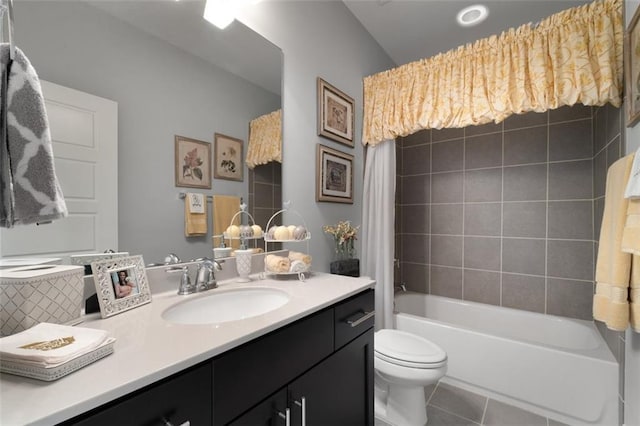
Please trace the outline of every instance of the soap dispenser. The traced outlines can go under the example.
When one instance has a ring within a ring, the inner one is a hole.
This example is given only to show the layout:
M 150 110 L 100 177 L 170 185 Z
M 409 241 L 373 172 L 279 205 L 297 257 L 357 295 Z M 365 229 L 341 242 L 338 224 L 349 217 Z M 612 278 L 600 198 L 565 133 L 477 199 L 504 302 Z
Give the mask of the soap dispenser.
M 225 241 L 224 239 L 224 235 L 215 235 L 212 237 L 219 237 L 221 241 L 220 246 L 218 247 L 214 247 L 213 249 L 214 255 L 214 259 L 229 257 L 231 254 L 231 247 L 226 247 Z

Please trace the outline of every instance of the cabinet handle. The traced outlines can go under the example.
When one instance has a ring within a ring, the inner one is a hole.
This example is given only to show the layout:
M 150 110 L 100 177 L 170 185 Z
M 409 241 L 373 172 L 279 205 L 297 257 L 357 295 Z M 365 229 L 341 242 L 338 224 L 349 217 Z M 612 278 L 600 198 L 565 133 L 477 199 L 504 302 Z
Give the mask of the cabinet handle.
M 290 409 L 288 408 L 286 408 L 285 413 L 284 415 L 282 412 L 277 412 L 278 416 L 281 418 L 285 419 L 285 424 L 286 426 L 290 426 Z
M 300 401 L 294 400 L 294 403 L 300 407 L 301 407 L 301 426 L 306 426 L 306 398 L 302 396 Z
M 359 318 L 356 320 L 348 320 L 346 321 L 352 328 L 357 326 L 371 318 L 375 316 L 375 310 L 368 312 L 362 311 L 363 315 Z
M 173 424 L 167 419 L 163 417 L 161 420 L 164 426 L 173 426 Z M 190 421 L 187 420 L 180 425 L 178 426 L 190 426 Z

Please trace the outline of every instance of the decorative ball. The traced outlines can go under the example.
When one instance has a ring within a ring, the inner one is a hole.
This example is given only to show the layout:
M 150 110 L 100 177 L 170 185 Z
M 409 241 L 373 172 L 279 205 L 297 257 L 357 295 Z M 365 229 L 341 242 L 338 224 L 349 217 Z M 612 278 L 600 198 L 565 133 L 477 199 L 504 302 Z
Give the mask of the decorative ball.
M 240 235 L 240 228 L 236 225 L 231 225 L 227 228 L 226 233 L 228 238 L 238 238 Z
M 262 228 L 258 225 L 253 224 L 251 227 L 253 231 L 253 236 L 257 238 L 262 237 L 263 233 L 263 232 Z
M 267 235 L 267 239 L 274 240 L 275 238 L 275 232 L 277 228 L 277 226 L 273 226 L 268 230 Z
M 307 234 L 307 229 L 303 226 L 296 226 L 292 234 L 293 238 L 296 240 L 303 240 L 306 238 Z
M 291 239 L 290 233 L 287 227 L 285 226 L 278 226 L 275 231 L 274 234 L 274 238 L 277 240 L 287 240 Z
M 240 236 L 245 238 L 249 238 L 253 236 L 254 234 L 254 232 L 251 226 L 247 225 L 241 225 L 240 228 Z

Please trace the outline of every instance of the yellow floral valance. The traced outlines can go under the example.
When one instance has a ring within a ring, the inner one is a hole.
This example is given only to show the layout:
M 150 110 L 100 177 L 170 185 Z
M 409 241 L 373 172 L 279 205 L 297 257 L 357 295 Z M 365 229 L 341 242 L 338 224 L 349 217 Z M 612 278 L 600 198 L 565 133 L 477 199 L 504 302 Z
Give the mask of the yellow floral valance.
M 421 129 L 463 127 L 491 122 L 499 123 L 510 115 L 533 111 L 540 112 L 578 103 L 586 105 L 603 105 L 609 102 L 615 106 L 620 106 L 623 83 L 623 33 L 622 0 L 601 0 L 557 13 L 535 25 L 528 24 L 447 52 L 364 78 L 364 95 L 363 144 L 376 144 L 382 141 L 411 134 Z
M 280 109 L 259 117 L 250 122 L 249 136 L 249 140 L 246 159 L 247 166 L 252 169 L 256 166 L 262 164 L 266 164 L 272 161 L 282 162 L 282 111 Z

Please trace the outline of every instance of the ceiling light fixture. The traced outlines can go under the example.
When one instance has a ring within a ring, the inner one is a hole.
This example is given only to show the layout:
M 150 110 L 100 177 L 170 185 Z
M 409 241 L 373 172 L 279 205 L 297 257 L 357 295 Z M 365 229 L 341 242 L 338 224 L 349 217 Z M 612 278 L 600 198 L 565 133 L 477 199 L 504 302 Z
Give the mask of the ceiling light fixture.
M 457 14 L 456 19 L 459 25 L 466 27 L 477 25 L 483 21 L 488 17 L 489 13 L 488 9 L 486 6 L 478 4 L 467 7 L 463 9 Z
M 208 21 L 220 29 L 224 29 L 233 22 L 241 8 L 249 4 L 255 4 L 260 2 L 262 0 L 207 0 L 205 6 L 203 17 Z
M 219 0 L 207 0 L 205 6 L 203 17 L 208 21 L 220 29 L 225 29 L 235 18 L 237 8 L 237 4 L 235 1 Z

